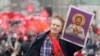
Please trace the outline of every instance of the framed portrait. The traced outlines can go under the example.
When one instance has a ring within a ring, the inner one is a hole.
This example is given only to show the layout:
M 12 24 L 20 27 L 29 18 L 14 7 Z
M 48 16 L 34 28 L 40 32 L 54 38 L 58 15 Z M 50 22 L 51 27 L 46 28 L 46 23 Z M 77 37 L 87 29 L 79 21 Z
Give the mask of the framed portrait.
M 88 30 L 89 26 L 91 23 L 94 16 L 94 14 L 90 13 L 79 8 L 71 5 L 69 8 L 66 20 L 65 25 L 61 39 L 63 39 L 70 42 L 80 46 L 84 47 L 87 37 Z

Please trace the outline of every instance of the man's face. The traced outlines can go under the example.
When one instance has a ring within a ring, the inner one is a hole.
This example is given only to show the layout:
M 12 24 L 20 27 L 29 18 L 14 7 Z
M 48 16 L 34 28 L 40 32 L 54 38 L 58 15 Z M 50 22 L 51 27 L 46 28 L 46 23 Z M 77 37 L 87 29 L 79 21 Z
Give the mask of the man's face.
M 56 34 L 58 34 L 62 31 L 63 25 L 61 21 L 57 19 L 52 19 L 51 22 L 50 29 L 51 33 Z
M 96 50 L 96 55 L 94 56 L 100 56 L 100 50 L 98 50 L 97 52 Z
M 80 25 L 82 21 L 83 20 L 79 17 L 78 16 L 75 20 L 75 24 L 78 25 Z

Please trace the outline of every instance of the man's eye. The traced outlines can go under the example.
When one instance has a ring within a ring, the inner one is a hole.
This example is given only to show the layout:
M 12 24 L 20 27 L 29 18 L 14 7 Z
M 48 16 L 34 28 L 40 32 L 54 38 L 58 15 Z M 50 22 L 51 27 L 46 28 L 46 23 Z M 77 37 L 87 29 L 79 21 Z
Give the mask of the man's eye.
M 55 24 L 51 24 L 54 26 L 55 26 Z

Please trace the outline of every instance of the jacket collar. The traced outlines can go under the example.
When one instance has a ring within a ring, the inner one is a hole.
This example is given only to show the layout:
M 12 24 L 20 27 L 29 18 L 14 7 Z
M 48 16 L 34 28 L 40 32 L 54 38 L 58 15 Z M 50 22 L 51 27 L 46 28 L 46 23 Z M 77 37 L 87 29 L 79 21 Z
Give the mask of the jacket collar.
M 48 31 L 47 31 L 38 35 L 37 38 L 38 40 L 44 38 L 49 34 L 50 30 Z

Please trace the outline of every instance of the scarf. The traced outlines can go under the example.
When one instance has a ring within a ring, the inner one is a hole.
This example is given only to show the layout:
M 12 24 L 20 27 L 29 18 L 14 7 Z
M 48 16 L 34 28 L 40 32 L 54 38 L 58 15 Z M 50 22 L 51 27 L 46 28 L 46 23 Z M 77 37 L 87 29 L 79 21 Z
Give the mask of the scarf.
M 52 34 L 49 34 L 51 41 L 52 44 L 54 49 L 54 56 L 65 56 L 63 53 L 58 40 L 57 37 L 53 37 Z

